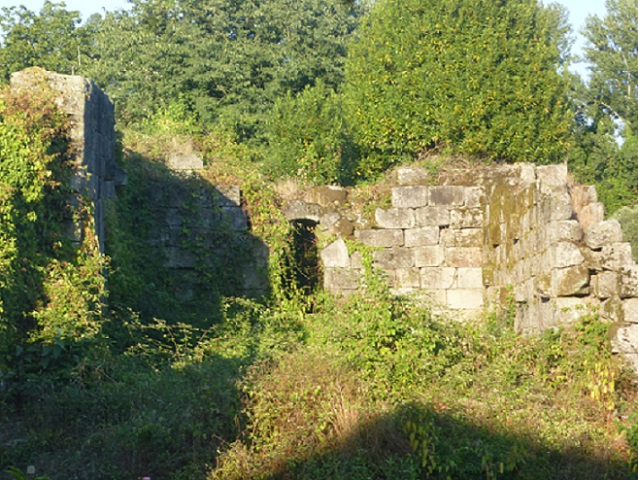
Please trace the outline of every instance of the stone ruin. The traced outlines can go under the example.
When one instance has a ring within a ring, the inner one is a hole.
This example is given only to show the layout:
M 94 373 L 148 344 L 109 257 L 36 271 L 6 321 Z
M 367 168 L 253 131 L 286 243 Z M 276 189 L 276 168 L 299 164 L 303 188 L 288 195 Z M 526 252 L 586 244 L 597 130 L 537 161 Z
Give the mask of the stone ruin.
M 364 279 L 360 250 L 349 248 L 348 242 L 357 242 L 370 248 L 375 265 L 384 273 L 395 293 L 430 300 L 432 304 L 458 318 L 470 317 L 492 302 L 502 302 L 512 295 L 517 305 L 516 329 L 532 333 L 574 322 L 583 315 L 596 313 L 614 324 L 613 347 L 638 369 L 638 266 L 634 263 L 630 244 L 623 241 L 620 223 L 615 220 L 605 220 L 603 205 L 597 201 L 595 188 L 570 184 L 566 165 L 536 166 L 528 164 L 479 167 L 451 171 L 433 180 L 426 170 L 414 167 L 401 167 L 396 169 L 378 206 L 371 208 L 369 203 L 353 200 L 353 190 L 337 187 L 318 187 L 287 203 L 286 212 L 291 221 L 306 219 L 316 223 L 318 241 L 324 245 L 320 252 L 324 289 L 346 295 L 357 290 Z
M 77 208 L 83 196 L 89 197 L 92 204 L 96 236 L 98 240 L 100 251 L 104 253 L 104 209 L 105 201 L 116 197 L 116 187 L 127 184 L 126 174 L 117 164 L 115 158 L 116 137 L 114 127 L 114 107 L 109 99 L 94 82 L 79 76 L 62 75 L 38 69 L 29 69 L 11 74 L 10 87 L 17 90 L 36 90 L 41 88 L 41 82 L 45 81 L 54 91 L 59 93 L 55 100 L 57 107 L 69 117 L 71 145 L 75 160 L 75 172 L 72 181 L 72 188 L 76 195 L 69 200 L 71 206 Z M 67 224 L 67 231 L 74 242 L 81 243 L 84 227 L 69 217 Z
M 324 289 L 347 296 L 361 287 L 363 279 L 362 252 L 350 246 L 357 243 L 369 248 L 376 267 L 384 273 L 395 293 L 425 299 L 457 318 L 466 318 L 494 302 L 501 302 L 511 295 L 517 306 L 516 329 L 532 333 L 575 322 L 579 317 L 595 312 L 614 324 L 612 344 L 638 371 L 638 267 L 634 262 L 630 245 L 623 240 L 619 222 L 605 219 L 603 205 L 597 201 L 595 188 L 570 184 L 566 165 L 539 166 L 519 164 L 468 168 L 449 171 L 435 177 L 420 167 L 400 167 L 393 172 L 386 183 L 365 191 L 332 186 L 317 187 L 287 199 L 283 208 L 289 220 L 315 232 Z M 60 94 L 56 103 L 70 116 L 76 160 L 75 191 L 90 198 L 94 206 L 95 232 L 104 252 L 104 200 L 115 198 L 115 186 L 126 184 L 126 174 L 116 165 L 113 105 L 90 79 L 46 73 L 46 79 Z M 239 188 L 232 187 L 211 196 L 199 196 L 204 205 L 195 229 L 205 236 L 216 231 L 218 223 L 230 224 L 235 235 L 249 237 L 249 221 L 242 210 Z M 192 269 L 198 257 L 175 241 L 183 226 L 185 212 L 177 195 L 159 209 L 160 229 L 148 243 L 165 247 L 167 267 L 180 271 Z M 202 165 L 193 151 L 180 147 L 166 162 L 190 174 Z M 26 72 L 11 75 L 12 88 L 37 88 L 38 82 Z M 257 292 L 265 291 L 263 274 L 246 272 L 244 288 Z M 256 247 L 253 269 L 264 272 L 268 254 Z M 82 228 L 71 221 L 72 237 L 79 242 Z

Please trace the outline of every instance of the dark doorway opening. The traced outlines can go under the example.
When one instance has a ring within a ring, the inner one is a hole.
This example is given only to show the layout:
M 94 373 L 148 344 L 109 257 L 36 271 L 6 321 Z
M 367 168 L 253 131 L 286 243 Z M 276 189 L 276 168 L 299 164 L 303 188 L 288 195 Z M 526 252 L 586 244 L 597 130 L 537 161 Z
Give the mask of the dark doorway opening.
M 315 230 L 317 222 L 305 219 L 291 221 L 294 229 L 293 236 L 293 259 L 294 263 L 292 271 L 293 275 L 293 279 L 298 289 L 306 293 L 314 291 L 321 283 L 322 278 L 319 260 L 319 255 Z

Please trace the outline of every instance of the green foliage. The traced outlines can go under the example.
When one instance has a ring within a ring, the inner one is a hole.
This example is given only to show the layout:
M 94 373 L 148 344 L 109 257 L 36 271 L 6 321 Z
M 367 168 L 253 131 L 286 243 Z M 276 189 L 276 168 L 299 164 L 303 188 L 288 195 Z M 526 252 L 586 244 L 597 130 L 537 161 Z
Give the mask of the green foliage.
M 638 58 L 634 32 L 638 17 L 638 9 L 634 1 L 610 0 L 607 4 L 607 13 L 604 17 L 590 16 L 583 32 L 588 41 L 584 56 L 592 65 L 590 77 L 586 86 L 577 91 L 576 99 L 579 104 L 575 135 L 575 148 L 570 153 L 569 164 L 579 180 L 595 184 L 608 213 L 613 213 L 620 207 L 636 203 L 638 191 L 638 175 L 635 162 L 638 158 L 638 144 L 634 134 L 638 120 L 638 98 L 635 93 L 638 79 Z
M 0 80 L 7 81 L 11 73 L 30 67 L 36 66 L 60 73 L 71 74 L 81 69 L 83 63 L 88 62 L 92 44 L 91 38 L 95 33 L 90 25 L 79 26 L 81 19 L 79 11 L 67 11 L 64 7 L 64 3 L 53 3 L 47 0 L 38 14 L 30 10 L 23 5 L 19 7 L 3 7 L 0 16 L 0 30 L 2 41 L 0 48 Z
M 498 159 L 551 163 L 562 159 L 566 151 L 571 115 L 567 100 L 569 77 L 559 71 L 563 67 L 565 40 L 564 12 L 556 7 L 544 7 L 535 0 L 521 0 L 509 2 L 429 1 L 414 0 L 405 2 L 384 1 L 375 3 L 350 47 L 346 71 L 345 89 L 353 134 L 365 149 L 388 157 L 435 148 L 446 148 L 461 154 Z
M 294 98 L 290 93 L 275 103 L 267 129 L 267 136 L 271 147 L 268 156 L 271 160 L 265 162 L 271 178 L 278 178 L 282 176 L 299 178 L 315 184 L 348 183 L 350 179 L 349 167 L 355 159 L 354 147 L 347 133 L 342 106 L 341 97 L 319 80 L 314 86 L 308 86 Z
M 75 211 L 75 219 L 86 228 L 83 245 L 75 249 L 62 229 L 70 212 L 67 203 L 70 192 L 67 186 L 72 170 L 67 151 L 65 118 L 55 108 L 52 93 L 44 86 L 37 95 L 32 92 L 17 93 L 7 89 L 3 90 L 0 97 L 0 189 L 3 193 L 0 203 L 1 214 L 0 235 L 4 241 L 0 249 L 0 365 L 8 376 L 20 374 L 11 371 L 20 358 L 19 349 L 34 347 L 39 351 L 39 343 L 49 344 L 60 340 L 98 338 L 101 327 L 103 298 L 105 294 L 103 276 L 104 261 L 92 240 L 90 214 L 80 208 Z
M 615 218 L 620 222 L 623 234 L 623 239 L 631 244 L 634 261 L 638 261 L 638 206 L 625 206 L 616 211 L 612 217 Z
M 131 11 L 107 15 L 99 24 L 94 49 L 100 57 L 83 71 L 106 89 L 121 111 L 121 119 L 136 121 L 151 114 L 157 106 L 174 98 L 183 97 L 189 106 L 206 125 L 217 121 L 230 128 L 242 139 L 250 138 L 257 134 L 263 122 L 265 111 L 287 92 L 298 93 L 320 77 L 334 89 L 342 80 L 346 41 L 357 22 L 360 8 L 357 4 L 347 6 L 336 0 L 278 0 L 274 2 L 165 0 L 155 1 L 134 1 Z

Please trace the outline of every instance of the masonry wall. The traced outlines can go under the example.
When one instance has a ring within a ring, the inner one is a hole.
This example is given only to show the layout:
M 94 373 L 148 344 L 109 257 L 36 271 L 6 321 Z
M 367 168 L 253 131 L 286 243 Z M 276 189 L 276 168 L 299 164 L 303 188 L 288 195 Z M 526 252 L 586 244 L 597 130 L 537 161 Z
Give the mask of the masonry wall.
M 638 366 L 638 270 L 632 258 L 630 245 L 622 240 L 620 224 L 614 220 L 604 220 L 604 207 L 597 201 L 595 188 L 570 185 L 566 165 L 540 166 L 520 164 L 450 171 L 435 179 L 419 168 L 405 167 L 397 169 L 386 184 L 378 187 L 385 198 L 367 201 L 354 191 L 332 187 L 332 195 L 326 195 L 326 186 L 316 189 L 289 204 L 288 215 L 290 219 L 313 218 L 325 245 L 321 252 L 325 289 L 347 295 L 360 288 L 362 280 L 361 254 L 348 247 L 348 241 L 355 241 L 371 248 L 375 265 L 385 273 L 395 293 L 430 299 L 434 305 L 457 317 L 467 317 L 494 301 L 502 301 L 512 294 L 518 306 L 516 325 L 519 331 L 538 332 L 550 327 L 571 323 L 584 314 L 597 313 L 615 323 L 614 347 Z
M 116 197 L 116 186 L 126 184 L 126 174 L 116 165 L 115 154 L 114 108 L 110 100 L 92 81 L 79 76 L 62 75 L 38 69 L 30 69 L 11 74 L 11 89 L 41 89 L 42 82 L 46 82 L 54 91 L 59 93 L 55 101 L 60 110 L 69 116 L 71 147 L 74 154 L 75 171 L 72 186 L 78 195 L 69 200 L 72 206 L 77 206 L 83 196 L 89 197 L 93 207 L 95 231 L 100 247 L 100 251 L 104 252 L 104 201 Z M 76 242 L 80 243 L 83 227 L 69 218 L 68 227 L 69 236 Z

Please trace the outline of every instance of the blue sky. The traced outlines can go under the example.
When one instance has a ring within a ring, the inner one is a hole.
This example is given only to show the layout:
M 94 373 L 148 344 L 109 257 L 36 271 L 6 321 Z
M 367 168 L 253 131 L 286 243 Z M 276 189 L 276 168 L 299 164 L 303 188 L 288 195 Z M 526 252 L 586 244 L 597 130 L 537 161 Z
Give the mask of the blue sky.
M 576 42 L 574 46 L 574 53 L 580 53 L 584 44 L 584 40 L 579 32 L 584 26 L 587 15 L 595 14 L 602 17 L 605 13 L 605 0 L 561 0 L 556 3 L 561 3 L 569 10 L 571 23 L 576 37 Z M 104 9 L 110 11 L 126 8 L 128 4 L 127 0 L 66 0 L 65 2 L 68 10 L 79 10 L 85 20 L 93 13 L 102 13 Z M 0 7 L 24 5 L 31 10 L 39 11 L 45 0 L 0 0 Z M 584 65 L 576 66 L 577 71 L 584 73 Z M 551 3 L 547 1 L 543 3 Z

